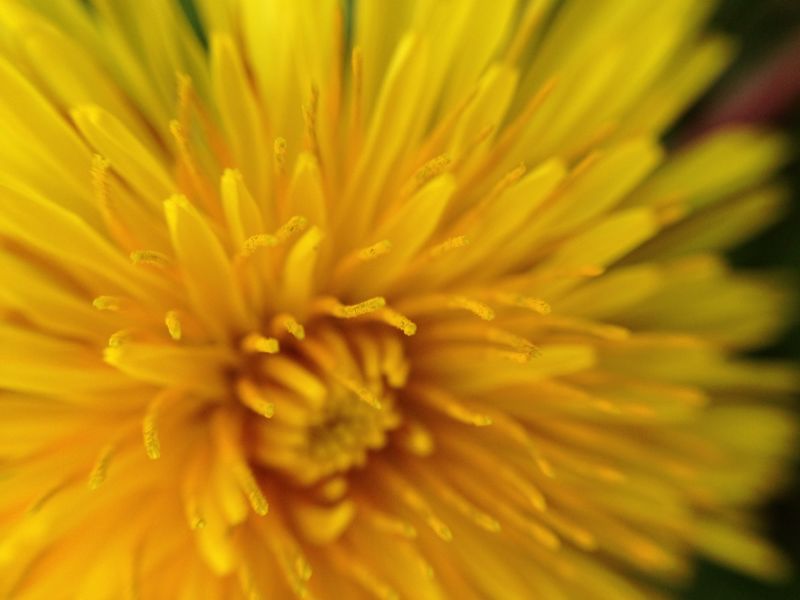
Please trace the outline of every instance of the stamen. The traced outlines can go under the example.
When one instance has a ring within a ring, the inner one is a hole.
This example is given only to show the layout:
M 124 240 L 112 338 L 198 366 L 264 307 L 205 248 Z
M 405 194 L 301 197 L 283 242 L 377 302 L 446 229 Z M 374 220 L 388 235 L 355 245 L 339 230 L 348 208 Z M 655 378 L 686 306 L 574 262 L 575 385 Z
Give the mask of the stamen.
M 117 331 L 111 334 L 108 340 L 108 348 L 117 348 L 128 342 L 132 337 L 132 331 L 129 329 L 125 329 Z
M 284 174 L 286 170 L 287 141 L 281 137 L 275 139 L 273 146 L 273 166 L 275 174 L 280 175 Z
M 548 303 L 541 299 L 518 294 L 502 293 L 493 294 L 493 298 L 499 302 L 508 305 L 531 310 L 541 315 L 545 315 L 550 314 L 552 309 Z
M 410 508 L 422 516 L 427 525 L 444 541 L 452 541 L 453 536 L 449 527 L 440 519 L 435 515 L 426 501 L 416 490 L 415 486 L 410 484 L 400 476 L 388 468 L 383 468 L 375 471 L 376 476 L 379 476 L 386 485 L 388 491 L 401 500 Z
M 302 324 L 299 323 L 292 315 L 284 313 L 277 316 L 273 319 L 273 328 L 278 329 L 284 329 L 298 340 L 303 340 L 305 337 L 305 330 Z
M 412 454 L 416 456 L 423 457 L 430 456 L 433 452 L 435 448 L 435 444 L 433 436 L 429 430 L 419 422 L 413 421 L 407 421 L 404 427 L 399 432 L 399 438 L 404 448 Z
M 382 240 L 370 246 L 353 251 L 341 259 L 334 272 L 333 279 L 340 280 L 347 278 L 352 272 L 356 268 L 365 262 L 375 259 L 386 254 L 391 251 L 392 245 L 389 240 Z
M 528 102 L 509 125 L 505 127 L 494 143 L 491 150 L 480 164 L 470 174 L 463 185 L 463 189 L 471 189 L 474 183 L 487 176 L 492 167 L 496 166 L 498 162 L 511 148 L 530 121 L 532 116 L 554 89 L 557 81 L 555 77 L 544 83 L 536 93 L 531 96 Z
M 99 296 L 94 299 L 92 303 L 97 310 L 110 311 L 116 312 L 122 310 L 127 304 L 126 299 L 114 296 Z
M 279 243 L 283 243 L 294 234 L 305 230 L 308 225 L 308 221 L 305 217 L 299 216 L 292 216 L 288 222 L 279 228 L 275 235 Z
M 130 253 L 130 258 L 133 263 L 138 265 L 143 264 L 165 268 L 170 266 L 172 261 L 168 256 L 160 252 L 152 250 L 135 250 Z
M 495 312 L 491 307 L 484 303 L 462 296 L 453 296 L 448 298 L 448 306 L 455 308 L 461 308 L 473 313 L 482 319 L 488 321 L 495 319 Z
M 490 416 L 473 411 L 448 394 L 435 388 L 424 386 L 416 386 L 409 391 L 415 397 L 421 400 L 433 408 L 440 411 L 450 417 L 459 422 L 479 427 L 483 427 L 491 425 L 493 421 Z
M 413 194 L 433 179 L 445 172 L 451 164 L 452 160 L 450 156 L 445 153 L 435 157 L 427 162 L 415 172 L 411 179 L 404 187 L 402 195 L 409 196 Z
M 202 453 L 198 454 L 194 454 L 187 470 L 184 478 L 181 492 L 183 497 L 185 512 L 190 529 L 194 531 L 205 528 L 206 522 L 201 510 L 198 499 L 200 495 L 199 490 L 201 479 L 206 471 L 207 464 Z
M 403 332 L 407 336 L 413 336 L 417 330 L 417 325 L 409 319 L 400 313 L 390 308 L 384 308 L 377 313 L 377 315 L 381 320 Z
M 244 241 L 240 254 L 243 257 L 248 257 L 254 254 L 259 248 L 270 248 L 278 245 L 279 241 L 277 237 L 269 234 L 257 234 L 252 236 L 251 236 Z
M 189 152 L 188 141 L 186 136 L 185 125 L 173 118 L 169 123 L 169 129 L 174 141 L 175 141 L 179 151 L 179 155 L 193 176 L 197 173 L 196 166 Z
M 255 332 L 247 335 L 241 341 L 240 346 L 243 351 L 249 353 L 259 353 L 274 354 L 278 352 L 280 348 L 278 339 L 267 337 Z
M 357 304 L 351 305 L 344 305 L 334 298 L 325 298 L 318 300 L 317 305 L 320 310 L 338 318 L 342 318 L 346 319 L 353 318 L 373 312 L 385 307 L 386 303 L 385 298 L 379 296 L 369 299 Z
M 479 527 L 489 532 L 496 533 L 501 530 L 501 525 L 496 519 L 476 506 L 450 485 L 446 484 L 440 477 L 434 477 L 420 469 L 415 469 L 425 481 L 441 498 L 474 523 Z
M 110 461 L 116 449 L 115 444 L 107 444 L 100 452 L 90 473 L 88 484 L 89 490 L 96 490 L 104 483 L 107 478 L 108 470 Z
M 299 551 L 292 562 L 294 571 L 301 580 L 306 581 L 311 579 L 312 572 L 311 569 L 311 565 Z
M 542 456 L 536 444 L 531 438 L 527 430 L 523 427 L 514 419 L 502 413 L 496 413 L 494 420 L 498 429 L 505 432 L 509 438 L 517 442 L 527 450 L 540 472 L 548 478 L 555 478 L 555 473 L 552 466 L 549 461 Z
M 451 530 L 446 524 L 437 517 L 433 515 L 427 515 L 426 522 L 436 534 L 438 536 L 443 540 L 448 542 L 453 540 L 453 536 Z
M 160 412 L 167 401 L 175 397 L 175 390 L 167 390 L 154 397 L 148 405 L 142 423 L 142 429 L 144 446 L 147 456 L 152 460 L 160 459 L 161 454 L 161 450 L 157 423 Z
M 486 339 L 494 343 L 505 344 L 526 355 L 531 358 L 540 355 L 541 351 L 535 344 L 524 338 L 501 329 L 491 328 L 486 331 Z
M 266 399 L 263 394 L 253 382 L 247 379 L 239 379 L 236 385 L 237 394 L 242 403 L 254 412 L 270 419 L 274 416 L 275 408 L 274 404 Z
M 180 340 L 182 336 L 182 327 L 178 312 L 174 310 L 171 310 L 166 313 L 165 320 L 165 324 L 171 338 L 176 341 Z
M 100 208 L 104 210 L 108 208 L 108 186 L 107 175 L 110 162 L 101 155 L 95 154 L 92 160 L 91 173 L 94 192 Z
M 233 468 L 234 474 L 238 482 L 248 499 L 253 509 L 258 515 L 263 516 L 267 514 L 269 510 L 269 505 L 258 484 L 252 471 L 245 461 L 241 460 L 236 462 Z
M 178 156 L 180 161 L 186 169 L 193 188 L 203 200 L 208 208 L 213 206 L 212 198 L 209 199 L 208 188 L 200 171 L 191 150 L 187 131 L 188 123 L 183 123 L 174 119 L 169 122 L 169 129 L 178 150 Z
M 456 249 L 469 245 L 470 239 L 466 236 L 460 235 L 448 239 L 430 249 L 427 256 L 430 259 L 435 259 Z
M 241 416 L 222 410 L 218 410 L 212 417 L 212 431 L 221 453 L 229 465 L 238 484 L 248 499 L 254 511 L 261 516 L 266 515 L 269 509 L 269 505 L 252 471 L 243 455 L 239 437 L 241 428 Z
M 392 247 L 390 240 L 383 240 L 370 246 L 357 251 L 356 254 L 357 258 L 363 261 L 368 261 L 388 253 Z
M 134 244 L 132 235 L 130 231 L 118 217 L 114 214 L 109 192 L 108 170 L 111 164 L 107 159 L 95 153 L 92 160 L 91 173 L 92 185 L 97 206 L 109 231 L 121 245 L 129 247 Z
M 418 538 L 418 533 L 415 527 L 410 523 L 374 510 L 364 511 L 365 516 L 376 529 L 382 532 L 412 540 Z
M 530 362 L 534 355 L 526 352 L 516 352 L 491 348 L 487 350 L 487 357 L 491 359 L 496 358 L 509 361 L 518 364 L 526 364 Z
M 364 385 L 353 377 L 341 374 L 334 370 L 330 374 L 338 382 L 347 389 L 355 394 L 357 398 L 373 408 L 377 410 L 382 410 L 383 406 L 379 398 L 374 394 Z

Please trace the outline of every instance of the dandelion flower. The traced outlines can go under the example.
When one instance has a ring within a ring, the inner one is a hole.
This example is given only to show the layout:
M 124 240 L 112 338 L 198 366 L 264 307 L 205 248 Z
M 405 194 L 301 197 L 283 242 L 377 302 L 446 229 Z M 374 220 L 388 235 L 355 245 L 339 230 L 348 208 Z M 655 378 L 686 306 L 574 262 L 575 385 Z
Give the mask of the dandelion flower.
M 9 598 L 289 598 L 474 599 L 653 598 L 655 586 L 686 578 L 698 553 L 768 577 L 781 571 L 781 560 L 758 535 L 751 507 L 779 482 L 792 432 L 782 405 L 796 383 L 789 368 L 742 359 L 740 351 L 767 342 L 783 322 L 787 304 L 779 284 L 764 275 L 734 273 L 720 253 L 780 214 L 784 192 L 769 181 L 787 153 L 780 138 L 750 129 L 729 129 L 670 155 L 659 142 L 663 132 L 729 61 L 733 45 L 703 28 L 711 2 L 414 0 L 410 2 L 205 0 L 191 4 L 160 0 L 3 0 L 0 4 L 0 360 L 0 595 Z

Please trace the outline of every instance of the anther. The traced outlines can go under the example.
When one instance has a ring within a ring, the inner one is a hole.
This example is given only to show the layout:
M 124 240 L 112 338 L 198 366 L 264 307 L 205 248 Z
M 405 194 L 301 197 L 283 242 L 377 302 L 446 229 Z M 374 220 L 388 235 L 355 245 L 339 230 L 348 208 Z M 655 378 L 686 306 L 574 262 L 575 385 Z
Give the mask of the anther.
M 391 242 L 388 240 L 382 240 L 370 246 L 357 251 L 356 255 L 359 260 L 366 261 L 371 260 L 386 254 L 391 250 L 392 246 Z
M 277 246 L 279 243 L 278 237 L 268 234 L 256 234 L 246 239 L 240 252 L 241 256 L 246 257 L 250 256 L 256 252 L 259 248 L 268 248 Z
M 299 323 L 292 315 L 284 313 L 277 316 L 273 319 L 273 328 L 286 331 L 297 339 L 302 341 L 305 337 L 305 330 L 302 324 Z
M 451 307 L 464 309 L 487 321 L 492 321 L 495 317 L 495 312 L 491 307 L 484 303 L 468 298 L 461 296 L 453 296 L 448 298 L 448 305 Z
M 129 329 L 124 329 L 113 333 L 109 336 L 108 343 L 108 348 L 117 348 L 128 342 L 132 337 L 132 331 Z
M 541 299 L 513 293 L 499 293 L 494 296 L 498 302 L 509 305 L 527 309 L 542 315 L 550 314 L 552 309 L 548 303 Z
M 114 296 L 99 296 L 94 299 L 92 303 L 97 310 L 110 311 L 116 312 L 121 310 L 126 305 L 125 299 Z
M 380 410 L 383 408 L 379 398 L 374 394 L 364 385 L 353 377 L 340 374 L 334 370 L 331 374 L 335 380 L 336 380 L 346 388 L 355 394 L 357 398 L 373 408 Z
M 106 481 L 110 461 L 116 449 L 115 445 L 109 444 L 102 449 L 90 473 L 88 484 L 89 490 L 96 490 Z
M 281 137 L 275 139 L 273 146 L 273 150 L 274 172 L 279 175 L 285 173 L 286 169 L 287 141 Z
M 101 155 L 95 154 L 92 159 L 91 174 L 92 186 L 97 206 L 109 231 L 120 245 L 128 248 L 135 245 L 134 237 L 124 223 L 114 214 L 109 193 L 109 182 L 108 171 L 111 163 Z
M 182 336 L 182 327 L 178 312 L 174 310 L 171 310 L 166 313 L 165 322 L 168 332 L 171 338 L 176 341 L 180 340 Z
M 269 505 L 259 486 L 251 469 L 243 460 L 235 464 L 233 470 L 236 478 L 256 514 L 263 516 L 267 514 L 269 510 Z
M 379 296 L 367 300 L 357 304 L 349 305 L 345 305 L 333 298 L 324 298 L 317 302 L 321 309 L 336 317 L 348 319 L 374 312 L 386 306 L 385 298 Z
M 152 250 L 135 250 L 130 253 L 130 258 L 133 263 L 138 265 L 143 264 L 161 267 L 166 267 L 170 266 L 171 262 L 170 258 L 166 255 L 160 252 Z
M 156 460 L 160 458 L 161 454 L 161 449 L 158 431 L 158 420 L 160 411 L 164 403 L 168 396 L 168 392 L 164 392 L 155 396 L 148 405 L 142 421 L 142 429 L 143 441 L 146 454 L 151 460 Z
M 240 346 L 244 352 L 253 353 L 259 353 L 274 354 L 279 352 L 280 347 L 277 339 L 270 337 L 266 337 L 256 332 L 246 335 L 242 340 Z
M 432 180 L 446 171 L 453 161 L 450 156 L 446 154 L 442 154 L 428 161 L 415 172 L 411 179 L 405 187 L 404 192 L 405 195 L 411 195 Z
M 461 235 L 450 238 L 439 244 L 431 248 L 428 252 L 428 258 L 435 259 L 456 249 L 469 245 L 470 240 L 467 236 Z
M 390 308 L 383 308 L 378 314 L 379 318 L 387 324 L 400 330 L 407 336 L 411 336 L 415 334 L 417 330 L 417 325 L 409 319 L 400 313 Z
M 245 379 L 240 379 L 236 385 L 237 394 L 242 403 L 254 412 L 270 419 L 274 416 L 275 408 L 274 404 L 266 399 L 263 394 L 252 381 Z
M 91 171 L 93 188 L 100 207 L 107 207 L 108 195 L 108 187 L 107 174 L 110 164 L 108 160 L 101 155 L 95 154 L 92 159 Z
M 304 231 L 308 225 L 308 221 L 305 217 L 299 216 L 293 216 L 282 226 L 278 230 L 275 235 L 279 243 L 283 243 L 290 237 L 296 233 Z
M 448 542 L 452 541 L 453 537 L 451 530 L 443 521 L 433 515 L 429 515 L 426 519 L 426 522 L 440 539 Z

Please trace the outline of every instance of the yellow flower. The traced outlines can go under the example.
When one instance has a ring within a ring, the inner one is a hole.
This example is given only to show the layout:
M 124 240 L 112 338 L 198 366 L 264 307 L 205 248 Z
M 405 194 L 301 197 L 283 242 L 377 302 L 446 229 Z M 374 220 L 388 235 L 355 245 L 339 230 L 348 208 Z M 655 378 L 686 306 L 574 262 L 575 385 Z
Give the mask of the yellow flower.
M 712 3 L 689 0 L 448 1 L 198 0 L 199 33 L 175 0 L 1 0 L 0 28 L 0 596 L 17 599 L 405 598 L 410 599 L 653 598 L 652 581 L 681 581 L 697 552 L 765 576 L 781 571 L 780 558 L 757 536 L 750 509 L 778 482 L 793 431 L 781 404 L 797 382 L 791 369 L 737 358 L 737 351 L 766 342 L 784 320 L 786 302 L 778 284 L 763 276 L 732 273 L 719 253 L 779 215 L 784 193 L 767 181 L 786 153 L 781 139 L 751 130 L 728 130 L 666 157 L 658 138 L 726 64 L 732 44 L 702 27 Z

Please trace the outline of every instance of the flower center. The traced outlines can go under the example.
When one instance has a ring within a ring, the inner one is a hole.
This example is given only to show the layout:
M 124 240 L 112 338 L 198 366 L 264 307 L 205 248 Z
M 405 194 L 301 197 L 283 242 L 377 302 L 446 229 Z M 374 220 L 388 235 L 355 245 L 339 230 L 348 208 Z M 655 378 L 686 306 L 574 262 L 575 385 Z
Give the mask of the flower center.
M 242 404 L 269 419 L 255 415 L 246 422 L 246 436 L 251 462 L 255 465 L 279 473 L 300 485 L 311 485 L 365 464 L 369 452 L 385 447 L 389 433 L 402 423 L 395 394 L 405 383 L 408 371 L 402 344 L 394 330 L 375 325 L 352 326 L 343 331 L 326 323 L 320 323 L 312 326 L 302 340 L 281 340 L 280 353 L 246 357 L 236 383 L 237 397 Z

